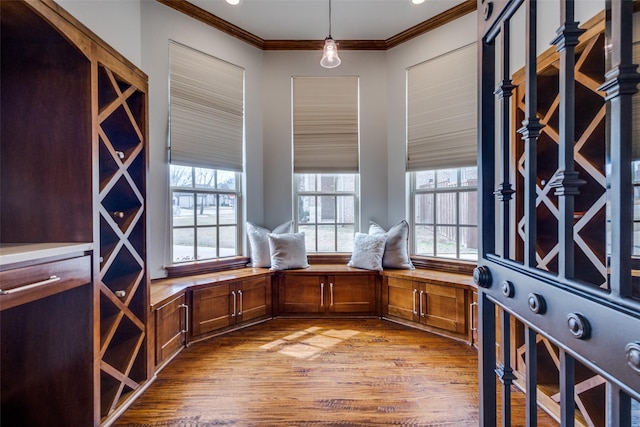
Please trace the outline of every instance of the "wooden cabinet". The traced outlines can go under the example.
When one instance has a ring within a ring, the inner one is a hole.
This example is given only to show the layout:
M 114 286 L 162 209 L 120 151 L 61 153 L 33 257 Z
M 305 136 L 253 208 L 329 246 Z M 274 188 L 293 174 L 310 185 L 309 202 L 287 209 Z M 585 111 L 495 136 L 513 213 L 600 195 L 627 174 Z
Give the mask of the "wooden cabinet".
M 359 272 L 321 274 L 311 271 L 301 270 L 294 272 L 290 271 L 280 274 L 278 278 L 279 287 L 278 292 L 278 313 L 282 315 L 291 315 L 295 314 L 304 315 L 377 315 L 376 294 L 377 273 Z
M 271 279 L 269 275 L 237 281 L 232 281 L 212 284 L 211 286 L 204 286 L 191 291 L 192 313 L 191 325 L 192 325 L 191 339 L 199 339 L 229 328 L 254 321 L 271 317 L 272 313 Z
M 185 292 L 175 296 L 154 309 L 155 331 L 155 362 L 156 368 L 161 367 L 183 348 L 186 344 L 186 337 L 188 326 L 188 307 L 186 303 L 186 297 Z
M 91 279 L 91 256 L 86 252 L 66 258 L 42 262 L 38 260 L 17 268 L 1 265 L 0 280 L 0 383 L 1 408 L 0 413 L 0 426 L 88 426 L 94 424 L 94 406 L 93 319 L 93 290 Z
M 431 330 L 469 341 L 467 325 L 470 300 L 470 293 L 466 287 L 454 284 L 435 283 L 409 278 L 392 277 L 384 276 L 382 290 L 382 306 L 383 316 L 398 320 L 410 322 L 421 325 Z
M 82 324 L 92 332 L 91 338 L 81 337 L 93 347 L 93 353 L 86 358 L 96 371 L 87 383 L 96 389 L 85 394 L 92 399 L 95 418 L 89 423 L 61 423 L 69 425 L 108 423 L 119 407 L 129 401 L 149 378 L 153 360 L 148 350 L 149 287 L 146 266 L 146 239 L 147 107 L 147 76 L 51 0 L 0 1 L 1 36 L 0 63 L 0 101 L 3 107 L 0 119 L 0 130 L 3 140 L 0 146 L 0 234 L 3 243 L 93 243 L 94 255 L 91 268 L 93 298 L 87 302 L 95 314 Z M 65 392 L 59 394 L 61 403 L 73 398 Z M 44 335 L 43 340 L 55 339 Z

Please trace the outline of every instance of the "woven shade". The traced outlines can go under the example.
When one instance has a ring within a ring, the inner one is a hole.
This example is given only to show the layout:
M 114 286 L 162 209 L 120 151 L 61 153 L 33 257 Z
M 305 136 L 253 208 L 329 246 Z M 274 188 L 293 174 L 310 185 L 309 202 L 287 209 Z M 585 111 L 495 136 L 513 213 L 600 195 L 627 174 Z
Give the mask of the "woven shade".
M 169 42 L 170 71 L 170 133 L 170 159 L 173 164 L 228 170 L 241 172 L 243 168 L 243 133 L 244 69 L 174 42 Z
M 410 68 L 407 72 L 407 154 L 407 170 L 412 171 L 474 166 L 477 162 L 477 59 L 476 44 L 473 43 Z
M 326 78 L 304 77 L 294 77 L 293 82 L 293 129 L 294 173 L 357 173 L 359 169 L 358 77 L 332 77 Z

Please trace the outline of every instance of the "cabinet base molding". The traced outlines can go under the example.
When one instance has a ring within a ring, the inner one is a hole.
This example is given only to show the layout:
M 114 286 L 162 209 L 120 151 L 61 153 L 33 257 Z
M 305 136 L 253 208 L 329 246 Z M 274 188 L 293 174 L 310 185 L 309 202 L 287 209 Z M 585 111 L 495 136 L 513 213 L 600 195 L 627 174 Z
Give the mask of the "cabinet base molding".
M 136 390 L 130 393 L 119 405 L 114 411 L 106 417 L 101 420 L 100 427 L 110 427 L 151 385 L 157 378 L 157 372 Z
M 427 332 L 440 336 L 444 337 L 466 344 L 472 346 L 472 344 L 466 336 L 457 336 L 447 333 L 447 332 L 437 328 L 433 328 L 425 325 L 410 321 L 405 321 L 401 319 L 398 319 L 385 316 L 382 316 L 381 319 L 415 329 L 421 330 Z

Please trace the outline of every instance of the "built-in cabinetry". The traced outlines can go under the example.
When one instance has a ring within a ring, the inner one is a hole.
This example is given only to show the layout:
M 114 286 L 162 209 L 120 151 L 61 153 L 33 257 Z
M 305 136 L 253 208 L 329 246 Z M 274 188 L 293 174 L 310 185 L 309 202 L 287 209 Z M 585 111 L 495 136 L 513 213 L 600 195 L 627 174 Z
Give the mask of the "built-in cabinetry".
M 88 426 L 94 424 L 94 395 L 93 330 L 91 326 L 93 317 L 93 294 L 90 244 L 46 245 L 3 245 L 0 249 L 0 394 L 1 401 L 0 425 L 13 426 Z M 6 263 L 5 258 L 22 258 L 19 262 Z M 39 253 L 49 254 L 46 258 L 39 258 Z
M 278 284 L 278 315 L 378 315 L 376 300 L 379 292 L 379 272 L 369 272 L 336 265 L 331 273 L 324 272 L 317 268 L 312 267 L 304 270 L 290 270 L 283 274 L 277 276 Z
M 2 245 L 32 243 L 36 244 L 91 243 L 94 253 L 90 260 L 88 286 L 56 294 L 57 305 L 69 310 L 71 320 L 79 313 L 85 313 L 70 335 L 60 339 L 57 326 L 37 331 L 40 341 L 76 342 L 78 347 L 91 346 L 91 352 L 83 355 L 85 365 L 78 372 L 89 366 L 93 373 L 89 378 L 79 375 L 84 384 L 81 399 L 73 392 L 48 393 L 49 411 L 39 413 L 40 422 L 28 425 L 46 425 L 45 418 L 58 425 L 93 425 L 108 421 L 149 378 L 154 363 L 149 363 L 147 328 L 149 308 L 149 291 L 146 264 L 147 83 L 148 77 L 51 0 L 0 1 L 1 32 L 0 89 L 2 112 L 0 118 L 2 141 L 0 148 L 0 233 Z M 69 401 L 77 398 L 78 402 L 91 401 L 89 422 L 61 422 L 56 409 L 74 407 Z M 56 310 L 34 310 L 43 325 L 57 324 Z M 49 363 L 33 370 L 32 377 L 58 368 Z M 6 351 L 23 353 L 30 348 L 3 346 L 3 364 Z M 37 412 L 39 407 L 26 399 L 22 411 Z M 32 311 L 29 303 L 11 308 L 12 312 Z M 90 299 L 81 301 L 74 294 L 87 292 Z M 31 318 L 21 313 L 11 315 L 11 319 Z M 36 334 L 26 323 L 22 333 Z
M 271 317 L 272 313 L 271 279 L 270 275 L 241 280 L 217 283 L 191 290 L 192 307 L 191 316 L 192 320 L 191 339 L 196 340 L 235 326 Z
M 154 307 L 155 347 L 155 363 L 156 367 L 160 367 L 168 361 L 186 345 L 186 341 L 188 329 L 188 306 L 186 303 L 186 294 L 182 292 Z
M 470 321 L 469 315 L 472 308 L 472 293 L 473 287 L 471 277 L 457 274 L 419 271 L 396 271 L 388 270 L 383 272 L 382 289 L 382 316 L 390 319 L 415 325 L 419 325 L 429 330 L 472 342 L 468 325 Z

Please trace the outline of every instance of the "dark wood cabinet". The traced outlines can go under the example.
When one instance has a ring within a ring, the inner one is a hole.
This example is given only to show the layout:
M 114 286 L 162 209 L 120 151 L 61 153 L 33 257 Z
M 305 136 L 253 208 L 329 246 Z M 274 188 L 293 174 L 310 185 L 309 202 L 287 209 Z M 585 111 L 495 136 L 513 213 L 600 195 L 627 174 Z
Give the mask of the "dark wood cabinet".
M 147 76 L 52 0 L 0 1 L 0 68 L 1 133 L 0 158 L 0 234 L 3 244 L 22 244 L 83 243 L 92 244 L 93 254 L 89 272 L 90 300 L 69 305 L 65 298 L 72 300 L 77 290 L 60 292 L 61 306 L 81 311 L 88 305 L 92 314 L 81 322 L 75 332 L 80 335 L 63 338 L 91 346 L 93 350 L 83 358 L 96 370 L 89 378 L 79 378 L 93 388 L 82 396 L 91 399 L 92 420 L 84 423 L 62 423 L 52 409 L 48 415 L 60 425 L 94 425 L 108 422 L 121 406 L 131 401 L 150 377 L 154 357 L 148 340 L 149 288 L 146 261 L 146 182 L 148 149 Z M 53 400 L 64 408 L 75 395 L 63 391 Z M 39 406 L 24 405 L 23 411 L 39 412 Z M 58 339 L 39 331 L 41 341 Z M 44 325 L 58 321 L 53 318 L 40 320 Z M 26 303 L 14 309 L 26 310 Z M 25 291 L 19 298 L 28 299 Z M 17 346 L 11 351 L 24 351 Z M 44 364 L 53 370 L 57 367 Z
M 227 329 L 271 317 L 272 311 L 271 280 L 270 275 L 242 280 L 218 283 L 214 283 L 209 286 L 203 286 L 191 291 L 191 323 L 192 327 L 190 339 L 197 340 Z
M 188 307 L 186 303 L 186 297 L 185 292 L 175 296 L 154 309 L 155 331 L 155 361 L 156 369 L 160 368 L 182 349 L 186 344 L 186 337 L 188 326 Z
M 91 326 L 94 312 L 90 254 L 82 253 L 67 258 L 43 261 L 37 260 L 17 268 L 3 265 L 0 274 L 0 355 L 0 424 L 10 426 L 88 426 L 94 424 L 94 395 L 93 330 Z
M 359 270 L 340 273 L 339 270 L 328 274 L 311 270 L 304 270 L 288 271 L 278 276 L 278 314 L 285 315 L 376 315 L 378 311 L 376 302 L 378 273 Z
M 394 320 L 420 325 L 430 330 L 470 342 L 471 340 L 468 329 L 471 304 L 471 290 L 467 285 L 456 283 L 440 283 L 418 277 L 397 277 L 384 275 L 382 286 L 382 312 L 384 316 Z M 395 273 L 399 276 L 403 274 Z

